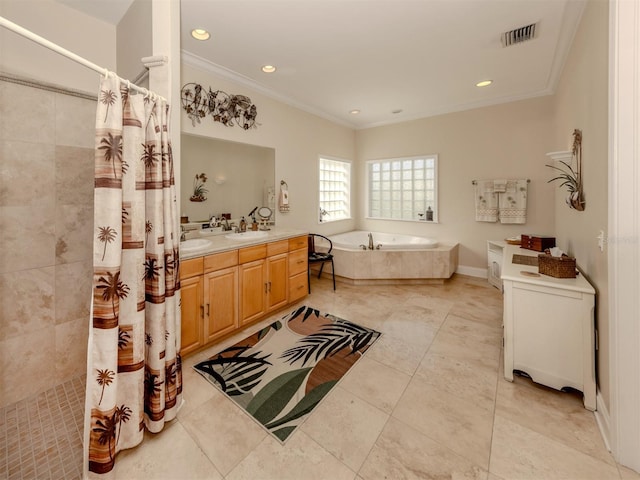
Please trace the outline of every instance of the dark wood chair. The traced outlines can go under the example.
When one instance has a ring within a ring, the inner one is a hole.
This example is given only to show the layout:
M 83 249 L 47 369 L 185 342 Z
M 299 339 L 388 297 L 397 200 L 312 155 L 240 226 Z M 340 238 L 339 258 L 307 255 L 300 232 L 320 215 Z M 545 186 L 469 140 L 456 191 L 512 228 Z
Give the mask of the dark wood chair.
M 311 233 L 308 237 L 308 292 L 311 293 L 310 274 L 312 264 L 320 263 L 321 265 L 318 276 L 320 279 L 325 263 L 330 262 L 332 269 L 333 289 L 336 290 L 333 255 L 331 253 L 333 246 L 331 241 L 328 237 L 318 234 Z M 327 242 L 329 246 L 328 251 L 324 248 L 316 249 L 316 239 L 320 238 Z

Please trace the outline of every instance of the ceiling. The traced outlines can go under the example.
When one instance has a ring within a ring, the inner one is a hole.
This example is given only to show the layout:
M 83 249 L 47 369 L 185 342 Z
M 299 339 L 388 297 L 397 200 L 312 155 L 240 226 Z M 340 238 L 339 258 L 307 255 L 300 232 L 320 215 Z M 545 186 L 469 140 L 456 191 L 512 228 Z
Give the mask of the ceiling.
M 553 93 L 584 7 L 583 0 L 181 0 L 181 46 L 185 62 L 206 68 L 277 99 L 334 121 L 357 128 L 364 128 L 506 102 Z M 531 40 L 507 48 L 501 44 L 501 33 L 536 22 L 536 36 Z M 85 9 L 96 3 L 105 14 L 105 5 L 130 4 L 132 0 L 58 0 L 71 6 L 79 2 Z M 204 42 L 193 39 L 189 33 L 195 27 L 211 31 L 211 38 Z M 276 65 L 276 73 L 265 74 L 260 69 L 265 64 Z M 475 83 L 487 79 L 494 80 L 490 87 L 478 88 Z M 356 115 L 349 113 L 355 109 L 361 112 Z

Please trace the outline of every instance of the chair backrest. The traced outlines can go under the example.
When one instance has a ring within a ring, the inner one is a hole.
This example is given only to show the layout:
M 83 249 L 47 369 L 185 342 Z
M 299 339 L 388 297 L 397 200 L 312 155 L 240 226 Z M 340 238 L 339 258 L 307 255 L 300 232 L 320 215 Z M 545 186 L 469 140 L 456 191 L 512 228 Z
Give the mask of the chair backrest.
M 317 253 L 315 242 L 316 238 L 320 238 L 329 244 L 329 250 L 322 253 L 331 253 L 333 246 L 332 241 L 327 237 L 323 235 L 311 233 L 308 236 L 308 250 L 309 254 Z

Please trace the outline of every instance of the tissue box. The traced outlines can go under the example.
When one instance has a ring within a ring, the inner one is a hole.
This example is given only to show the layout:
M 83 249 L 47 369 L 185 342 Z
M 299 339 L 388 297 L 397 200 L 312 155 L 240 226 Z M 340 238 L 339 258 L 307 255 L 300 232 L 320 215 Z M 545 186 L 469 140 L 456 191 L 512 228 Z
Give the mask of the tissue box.
M 555 247 L 555 237 L 546 237 L 538 235 L 533 235 L 521 234 L 521 248 L 542 252 L 546 249 Z
M 538 255 L 538 265 L 539 273 L 558 278 L 576 278 L 576 259 L 565 255 L 561 257 L 554 257 L 547 253 Z

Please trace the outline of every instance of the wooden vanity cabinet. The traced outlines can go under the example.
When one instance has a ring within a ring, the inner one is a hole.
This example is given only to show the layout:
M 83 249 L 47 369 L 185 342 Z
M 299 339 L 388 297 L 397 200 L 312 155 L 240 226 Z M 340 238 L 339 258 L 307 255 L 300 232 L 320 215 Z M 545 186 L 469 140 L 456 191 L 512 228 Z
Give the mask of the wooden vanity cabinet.
M 288 289 L 288 302 L 294 302 L 306 296 L 308 291 L 308 275 L 307 271 L 308 253 L 308 244 L 307 236 L 299 236 L 288 240 L 288 247 L 289 251 L 288 262 L 288 272 L 289 276 Z
M 209 343 L 238 329 L 238 250 L 210 255 L 204 258 L 204 344 Z
M 180 269 L 182 326 L 181 331 L 181 354 L 186 355 L 255 321 L 307 295 L 307 235 L 248 247 L 182 261 Z
M 240 249 L 239 254 L 240 263 L 239 272 L 240 282 L 240 324 L 245 325 L 272 311 L 285 306 L 288 302 L 288 242 L 284 240 L 267 244 Z
M 203 321 L 204 317 L 203 300 L 203 258 L 195 258 L 181 262 L 180 269 L 181 297 L 181 354 L 186 355 L 196 350 L 202 345 L 203 335 Z

